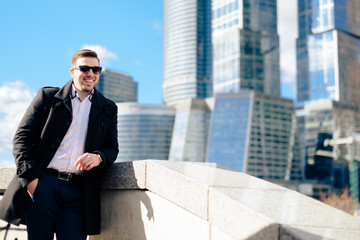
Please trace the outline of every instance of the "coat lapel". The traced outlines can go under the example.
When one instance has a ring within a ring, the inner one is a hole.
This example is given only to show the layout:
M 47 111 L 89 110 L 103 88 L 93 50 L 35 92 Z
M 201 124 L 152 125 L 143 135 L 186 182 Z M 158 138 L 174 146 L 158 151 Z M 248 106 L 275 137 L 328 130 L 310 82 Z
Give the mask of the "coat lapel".
M 72 86 L 72 80 L 70 80 L 67 84 L 56 93 L 55 97 L 61 100 L 69 111 L 72 116 L 72 110 L 71 99 L 70 94 L 71 96 Z
M 92 101 L 91 109 L 89 115 L 88 131 L 90 128 L 90 127 L 98 114 L 101 112 L 103 107 L 105 103 L 105 99 L 95 87 L 94 91 L 94 95 Z

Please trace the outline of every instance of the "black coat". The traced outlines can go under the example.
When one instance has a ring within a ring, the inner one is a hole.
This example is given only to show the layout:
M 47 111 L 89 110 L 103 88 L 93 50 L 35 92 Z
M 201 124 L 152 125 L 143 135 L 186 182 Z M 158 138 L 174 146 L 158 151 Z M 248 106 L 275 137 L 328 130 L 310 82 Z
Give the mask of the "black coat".
M 26 185 L 34 179 L 41 176 L 56 152 L 70 125 L 72 120 L 72 110 L 70 94 L 72 90 L 72 81 L 70 81 L 61 89 L 57 88 L 47 87 L 40 89 L 29 107 L 20 123 L 15 135 L 13 152 L 17 166 L 17 170 L 16 174 L 11 181 L 0 203 L 0 218 L 8 222 L 18 225 L 21 223 L 25 224 L 25 214 L 29 200 L 29 196 L 26 190 Z M 116 159 L 118 152 L 117 127 L 117 105 L 104 97 L 100 92 L 95 89 L 90 110 L 88 127 L 85 145 L 85 152 L 94 153 L 99 153 L 104 161 L 99 166 L 85 172 L 84 179 L 85 218 L 86 234 L 91 235 L 100 233 L 100 198 L 101 176 L 102 170 L 106 167 L 110 166 Z

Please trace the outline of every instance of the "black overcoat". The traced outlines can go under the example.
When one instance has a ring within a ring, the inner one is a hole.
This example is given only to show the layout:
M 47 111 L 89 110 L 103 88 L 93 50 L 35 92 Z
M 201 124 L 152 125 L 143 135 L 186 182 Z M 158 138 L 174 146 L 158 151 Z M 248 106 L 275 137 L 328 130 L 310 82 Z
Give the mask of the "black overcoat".
M 39 90 L 20 123 L 15 135 L 13 151 L 17 167 L 16 174 L 11 181 L 0 203 L 0 218 L 10 223 L 18 225 L 21 223 L 25 224 L 25 214 L 29 200 L 29 196 L 26 190 L 26 185 L 34 179 L 41 176 L 44 172 L 59 146 L 71 123 L 72 119 L 71 93 L 72 89 L 72 81 L 70 81 L 62 88 L 45 87 Z M 118 152 L 117 127 L 117 107 L 115 103 L 105 98 L 98 90 L 94 89 L 85 144 L 85 152 L 94 153 L 99 153 L 104 161 L 99 166 L 85 172 L 83 184 L 84 188 L 85 221 L 86 231 L 87 235 L 100 234 L 100 198 L 101 176 L 103 169 L 110 166 L 116 159 Z

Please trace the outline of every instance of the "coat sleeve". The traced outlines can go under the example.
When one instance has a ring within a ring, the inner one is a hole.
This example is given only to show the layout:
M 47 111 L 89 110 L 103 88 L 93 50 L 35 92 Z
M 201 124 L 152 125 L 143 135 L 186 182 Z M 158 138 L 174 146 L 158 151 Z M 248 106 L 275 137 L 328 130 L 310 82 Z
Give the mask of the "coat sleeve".
M 40 89 L 30 105 L 26 111 L 18 127 L 13 140 L 13 156 L 14 154 L 17 170 L 17 174 L 22 185 L 24 187 L 30 182 L 37 177 L 41 176 L 42 172 L 39 167 L 36 157 L 36 147 L 42 130 L 48 115 L 49 111 L 48 102 L 49 104 L 49 97 L 44 93 L 44 88 Z
M 100 169 L 108 167 L 116 160 L 118 152 L 119 152 L 118 146 L 118 142 L 117 117 L 117 107 L 115 104 L 111 104 L 109 108 L 107 110 L 109 114 L 108 116 L 110 119 L 110 126 L 107 131 L 106 134 L 105 140 L 103 144 L 101 149 L 94 151 L 94 153 L 99 153 L 103 161 L 98 167 Z

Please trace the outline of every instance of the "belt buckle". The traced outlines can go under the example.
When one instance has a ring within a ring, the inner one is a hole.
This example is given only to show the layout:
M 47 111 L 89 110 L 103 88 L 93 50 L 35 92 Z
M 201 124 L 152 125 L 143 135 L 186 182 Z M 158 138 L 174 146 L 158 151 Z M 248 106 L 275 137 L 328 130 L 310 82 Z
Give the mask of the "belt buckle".
M 63 172 L 59 172 L 58 176 L 57 177 L 58 179 L 66 181 L 70 181 L 72 177 L 72 174 L 70 173 Z

